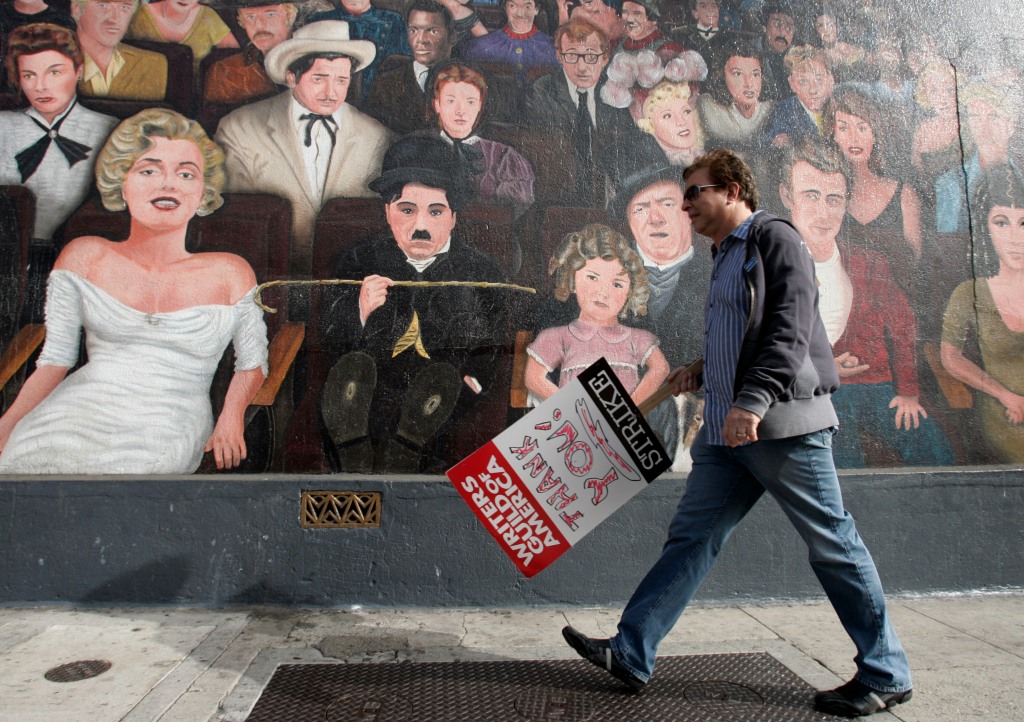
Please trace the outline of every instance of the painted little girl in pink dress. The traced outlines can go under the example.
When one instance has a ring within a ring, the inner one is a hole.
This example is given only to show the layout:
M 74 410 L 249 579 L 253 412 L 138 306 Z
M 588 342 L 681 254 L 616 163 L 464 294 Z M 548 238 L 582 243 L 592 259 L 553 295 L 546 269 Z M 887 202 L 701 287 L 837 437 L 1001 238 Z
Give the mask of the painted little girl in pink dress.
M 555 275 L 555 297 L 564 303 L 574 293 L 581 311 L 579 317 L 567 325 L 543 329 L 527 350 L 526 386 L 534 396 L 545 399 L 601 357 L 607 360 L 635 402 L 639 404 L 657 389 L 669 374 L 669 365 L 659 346 L 659 339 L 648 331 L 624 325 L 620 321 L 630 314 L 645 315 L 649 286 L 642 261 L 623 236 L 604 225 L 592 224 L 565 237 L 555 252 L 548 272 Z M 558 369 L 558 385 L 548 380 L 548 375 Z

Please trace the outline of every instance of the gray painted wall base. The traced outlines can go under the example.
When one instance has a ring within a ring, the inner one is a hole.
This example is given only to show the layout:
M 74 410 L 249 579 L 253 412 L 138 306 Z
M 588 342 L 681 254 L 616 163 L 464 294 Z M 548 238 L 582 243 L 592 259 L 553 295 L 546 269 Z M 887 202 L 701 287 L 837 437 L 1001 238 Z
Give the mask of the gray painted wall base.
M 543 573 L 528 581 L 520 576 L 446 480 L 435 476 L 393 481 L 381 477 L 191 477 L 179 479 L 0 480 L 0 516 L 5 550 L 0 559 L 0 603 L 233 605 L 240 604 L 411 606 L 509 606 L 543 604 L 614 604 L 625 600 L 660 549 L 667 524 L 685 484 L 685 477 L 664 476 Z M 1024 526 L 1019 521 L 1024 502 L 1024 476 L 1018 468 L 932 471 L 880 471 L 842 476 L 845 501 L 876 560 L 888 593 L 920 593 L 1024 586 Z M 734 536 L 697 598 L 702 602 L 812 597 L 822 593 L 806 562 L 806 549 L 773 501 L 764 498 Z M 377 529 L 303 530 L 299 525 L 301 490 L 379 490 L 383 493 L 382 526 Z

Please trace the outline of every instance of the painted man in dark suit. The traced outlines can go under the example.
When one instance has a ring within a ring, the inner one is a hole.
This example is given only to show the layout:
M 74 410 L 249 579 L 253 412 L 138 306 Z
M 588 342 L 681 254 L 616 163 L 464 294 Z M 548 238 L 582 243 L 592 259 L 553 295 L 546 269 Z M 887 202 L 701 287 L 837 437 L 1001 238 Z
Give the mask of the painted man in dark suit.
M 427 85 L 431 69 L 450 57 L 455 38 L 454 21 L 450 12 L 434 0 L 412 0 L 406 10 L 405 18 L 412 57 L 378 76 L 364 104 L 364 111 L 399 135 L 430 128 L 426 110 L 429 104 L 431 89 Z
M 717 65 L 721 54 L 730 43 L 735 42 L 735 36 L 732 31 L 721 28 L 721 6 L 719 0 L 688 0 L 688 6 L 694 23 L 686 28 L 677 36 L 687 47 L 696 51 L 705 59 L 709 67 Z
M 568 142 L 561 144 L 567 149 L 561 167 L 572 170 L 574 182 L 566 181 L 566 197 L 551 200 L 583 206 L 603 205 L 594 192 L 593 174 L 594 160 L 607 145 L 622 136 L 637 132 L 628 111 L 607 105 L 600 100 L 600 91 L 603 84 L 603 72 L 610 59 L 610 44 L 604 33 L 592 24 L 579 20 L 574 20 L 558 28 L 553 39 L 562 70 L 539 78 L 527 88 L 524 100 L 524 121 L 529 129 L 550 134 L 553 147 L 563 136 Z
M 329 454 L 334 456 L 341 471 L 415 472 L 445 468 L 444 447 L 451 420 L 462 419 L 493 392 L 497 355 L 506 349 L 509 300 L 506 291 L 473 287 L 412 287 L 395 285 L 402 281 L 448 281 L 503 282 L 505 276 L 494 260 L 463 242 L 455 231 L 457 214 L 471 198 L 473 186 L 447 143 L 438 138 L 411 136 L 396 141 L 385 155 L 382 174 L 370 186 L 383 197 L 390 234 L 369 239 L 342 256 L 334 268 L 337 278 L 362 279 L 362 286 L 338 286 L 329 300 L 322 327 L 328 352 L 338 355 L 325 383 L 321 407 Z

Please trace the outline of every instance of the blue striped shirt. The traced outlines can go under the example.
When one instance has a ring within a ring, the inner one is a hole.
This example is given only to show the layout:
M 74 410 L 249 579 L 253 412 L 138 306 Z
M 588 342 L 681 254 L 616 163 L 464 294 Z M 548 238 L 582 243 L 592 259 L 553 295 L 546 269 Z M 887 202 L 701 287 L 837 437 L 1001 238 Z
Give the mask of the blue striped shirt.
M 705 333 L 703 382 L 705 393 L 704 421 L 707 443 L 724 446 L 722 427 L 729 410 L 733 405 L 735 375 L 744 336 L 749 321 L 751 297 L 743 269 L 746 258 L 746 243 L 751 223 L 759 210 L 742 223 L 713 250 L 714 259 L 710 287 L 705 306 Z

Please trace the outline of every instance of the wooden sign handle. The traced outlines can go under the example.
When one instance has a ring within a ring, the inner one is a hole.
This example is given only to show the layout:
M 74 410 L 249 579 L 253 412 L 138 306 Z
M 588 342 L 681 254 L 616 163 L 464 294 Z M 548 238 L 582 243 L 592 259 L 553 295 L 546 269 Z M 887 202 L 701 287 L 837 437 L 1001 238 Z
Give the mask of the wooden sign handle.
M 665 383 L 639 405 L 639 411 L 645 416 L 667 399 L 673 395 L 673 385 Z M 704 363 L 704 359 L 699 359 L 685 368 L 684 373 L 695 373 L 699 374 L 703 371 Z

